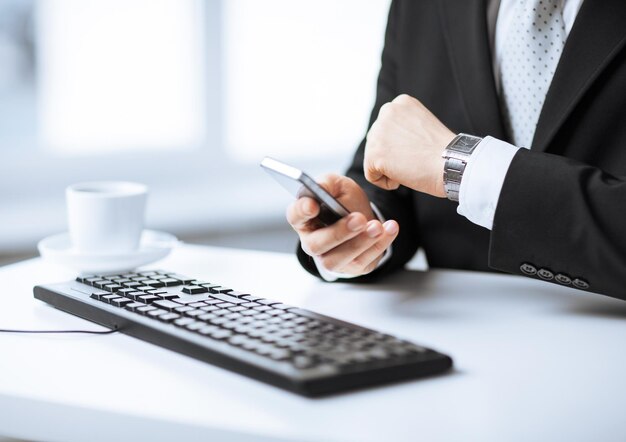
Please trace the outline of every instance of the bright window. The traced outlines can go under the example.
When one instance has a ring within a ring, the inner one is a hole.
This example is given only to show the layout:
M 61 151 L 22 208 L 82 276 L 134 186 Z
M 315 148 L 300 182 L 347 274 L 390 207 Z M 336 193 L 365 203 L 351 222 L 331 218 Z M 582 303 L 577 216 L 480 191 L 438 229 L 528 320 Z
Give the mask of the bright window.
M 289 161 L 315 175 L 327 171 L 342 171 L 364 133 L 373 100 L 389 0 L 31 0 L 0 0 L 0 235 L 0 250 L 31 248 L 42 236 L 65 230 L 64 187 L 76 181 L 109 179 L 142 181 L 152 189 L 147 215 L 150 227 L 197 234 L 212 228 L 245 228 L 259 223 L 282 222 L 288 195 L 275 185 L 255 163 L 267 154 Z

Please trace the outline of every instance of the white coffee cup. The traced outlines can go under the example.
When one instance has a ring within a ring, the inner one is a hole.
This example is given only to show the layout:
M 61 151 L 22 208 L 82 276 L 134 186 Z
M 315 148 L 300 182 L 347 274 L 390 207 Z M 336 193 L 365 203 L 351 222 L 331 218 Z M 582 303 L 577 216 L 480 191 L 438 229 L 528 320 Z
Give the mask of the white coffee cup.
M 138 248 L 144 224 L 144 216 L 148 190 L 147 186 L 138 183 L 117 181 L 99 181 L 74 184 L 66 188 L 66 197 L 69 233 L 73 248 L 80 253 L 93 254 L 108 254 L 132 252 Z

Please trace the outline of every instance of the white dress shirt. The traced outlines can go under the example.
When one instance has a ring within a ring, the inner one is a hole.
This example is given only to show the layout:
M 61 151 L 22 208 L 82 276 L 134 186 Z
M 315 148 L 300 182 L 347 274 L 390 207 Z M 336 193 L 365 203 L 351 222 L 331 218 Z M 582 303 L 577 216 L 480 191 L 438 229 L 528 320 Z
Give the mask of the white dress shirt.
M 476 148 L 469 159 L 460 185 L 458 213 L 464 216 L 474 223 L 491 230 L 499 197 L 507 171 L 518 148 L 506 142 L 487 136 Z M 488 6 L 488 26 L 492 48 L 494 77 L 498 91 L 500 87 L 500 62 L 502 55 L 502 45 L 511 22 L 514 18 L 515 5 L 519 0 L 491 0 Z M 569 35 L 583 0 L 563 0 L 563 18 L 566 34 Z
M 519 147 L 487 135 L 477 146 L 468 161 L 465 169 L 460 187 L 458 213 L 464 216 L 474 223 L 491 230 L 500 193 L 503 186 L 506 174 L 515 154 Z M 493 67 L 497 90 L 500 92 L 500 61 L 502 56 L 503 44 L 511 23 L 514 18 L 515 6 L 520 0 L 490 0 L 487 9 L 487 19 L 489 36 L 493 60 Z M 569 35 L 583 0 L 562 0 L 563 9 L 562 11 L 566 34 Z M 314 259 L 322 278 L 328 281 L 333 281 L 339 278 L 350 278 L 351 276 L 326 270 L 317 259 Z M 392 252 L 390 247 L 378 265 L 379 267 L 390 258 Z M 377 209 L 372 205 L 377 216 L 381 217 Z

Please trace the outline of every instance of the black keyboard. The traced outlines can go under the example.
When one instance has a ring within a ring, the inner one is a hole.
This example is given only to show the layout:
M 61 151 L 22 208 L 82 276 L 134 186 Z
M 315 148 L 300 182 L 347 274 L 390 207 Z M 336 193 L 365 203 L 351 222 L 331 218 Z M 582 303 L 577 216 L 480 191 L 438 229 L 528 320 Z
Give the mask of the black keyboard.
M 116 275 L 82 275 L 74 281 L 34 287 L 34 297 L 62 310 L 151 343 L 306 396 L 319 396 L 361 387 L 415 378 L 447 371 L 453 366 L 451 358 L 439 352 L 381 333 L 293 306 L 230 289 L 219 284 L 207 282 L 165 271 L 141 271 Z

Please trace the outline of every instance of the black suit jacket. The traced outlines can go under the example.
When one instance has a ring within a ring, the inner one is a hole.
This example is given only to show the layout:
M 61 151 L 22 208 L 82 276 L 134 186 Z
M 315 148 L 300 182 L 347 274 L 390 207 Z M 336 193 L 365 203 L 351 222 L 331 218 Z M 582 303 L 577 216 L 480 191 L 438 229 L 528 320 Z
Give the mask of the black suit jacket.
M 396 191 L 384 191 L 368 183 L 363 174 L 364 140 L 360 145 L 347 175 L 359 182 L 387 218 L 397 220 L 401 226 L 391 260 L 372 274 L 359 279 L 367 280 L 403 267 L 420 246 L 424 248 L 431 267 L 479 270 L 494 269 L 516 274 L 532 273 L 532 268 L 545 270 L 529 277 L 539 278 L 539 274 L 556 283 L 551 273 L 567 284 L 567 277 L 588 283 L 591 291 L 626 299 L 626 48 L 626 2 L 622 0 L 585 0 L 571 31 L 541 112 L 531 150 L 519 149 L 507 174 L 497 207 L 492 231 L 479 227 L 456 213 L 458 204 L 402 188 Z M 380 106 L 403 92 L 418 98 L 453 131 L 507 140 L 494 81 L 487 29 L 485 0 L 395 0 L 390 10 L 375 105 L 370 124 L 376 119 Z M 312 273 L 318 274 L 312 261 L 299 249 L 300 262 Z

